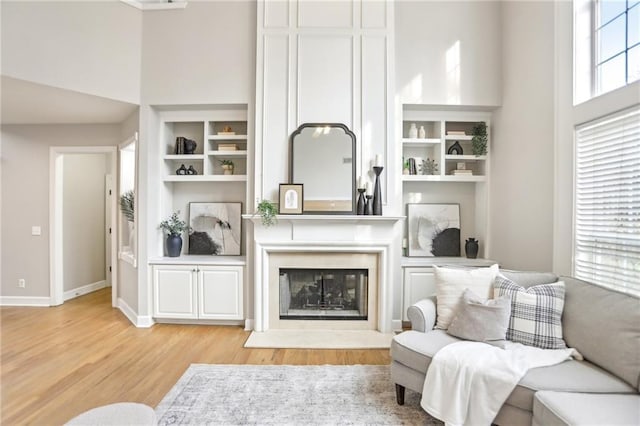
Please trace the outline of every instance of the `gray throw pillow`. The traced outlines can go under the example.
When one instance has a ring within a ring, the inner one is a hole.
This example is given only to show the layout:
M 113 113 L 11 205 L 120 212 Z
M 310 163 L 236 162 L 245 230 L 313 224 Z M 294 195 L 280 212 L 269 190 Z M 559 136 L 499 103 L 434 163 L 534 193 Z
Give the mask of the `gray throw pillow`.
M 462 339 L 490 343 L 504 342 L 508 328 L 511 310 L 511 299 L 507 296 L 489 300 L 485 300 L 475 294 L 467 288 L 463 294 L 457 313 L 446 333 Z M 500 343 L 496 346 L 503 346 Z

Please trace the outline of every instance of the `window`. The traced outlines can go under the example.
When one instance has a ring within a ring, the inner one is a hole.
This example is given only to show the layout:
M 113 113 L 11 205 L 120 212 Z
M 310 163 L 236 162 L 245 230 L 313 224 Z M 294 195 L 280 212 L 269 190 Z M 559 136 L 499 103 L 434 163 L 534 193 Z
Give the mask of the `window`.
M 576 167 L 574 265 L 574 275 L 578 278 L 640 296 L 640 105 L 632 108 L 580 126 L 576 127 Z
M 597 96 L 640 80 L 640 0 L 574 0 L 574 79 L 574 103 L 579 104 Z
M 596 95 L 610 91 L 640 79 L 640 0 L 596 0 L 595 5 L 595 34 L 594 41 L 595 91 Z

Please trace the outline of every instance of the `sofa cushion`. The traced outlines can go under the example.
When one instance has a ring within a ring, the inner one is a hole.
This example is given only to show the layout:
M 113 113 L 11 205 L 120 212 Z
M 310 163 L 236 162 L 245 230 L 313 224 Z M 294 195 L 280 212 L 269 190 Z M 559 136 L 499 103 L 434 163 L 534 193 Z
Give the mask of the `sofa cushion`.
M 533 425 L 545 426 L 584 425 L 640 425 L 640 395 L 590 394 L 543 391 L 536 394 L 533 407 L 534 420 Z
M 473 341 L 488 342 L 504 341 L 509 323 L 511 307 L 511 300 L 507 297 L 486 300 L 478 296 L 470 290 L 466 288 L 456 313 L 446 333 L 459 338 Z
M 407 366 L 426 375 L 427 370 L 432 358 L 438 350 L 447 345 L 453 343 L 458 342 L 461 340 L 447 334 L 444 330 L 435 330 L 425 333 L 412 330 L 403 332 L 395 336 L 392 340 L 390 348 L 391 358 Z
M 514 270 L 500 269 L 499 273 L 523 287 L 527 288 L 536 285 L 553 283 L 559 280 L 556 274 L 549 272 L 518 271 Z
M 496 264 L 489 267 L 468 269 L 433 266 L 435 280 L 437 301 L 437 311 L 436 328 L 447 330 L 466 288 L 470 289 L 479 296 L 485 299 L 492 298 L 493 292 L 493 281 L 498 272 L 498 265 Z
M 563 321 L 564 338 L 568 345 L 575 348 L 588 360 L 620 377 L 636 388 L 640 390 L 640 299 L 569 277 L 563 277 L 566 293 Z
M 494 297 L 509 296 L 512 304 L 510 320 L 506 335 L 507 340 L 545 349 L 564 349 L 566 345 L 562 337 L 562 325 L 561 320 L 563 311 L 565 291 L 563 282 L 532 286 L 527 289 L 518 285 L 511 280 L 499 274 L 495 279 L 494 286 L 495 290 Z
M 507 399 L 506 403 L 531 412 L 533 405 L 533 398 L 536 391 L 544 390 L 591 393 L 636 393 L 635 389 L 621 379 L 586 361 L 569 360 L 552 366 L 530 369 L 522 379 Z

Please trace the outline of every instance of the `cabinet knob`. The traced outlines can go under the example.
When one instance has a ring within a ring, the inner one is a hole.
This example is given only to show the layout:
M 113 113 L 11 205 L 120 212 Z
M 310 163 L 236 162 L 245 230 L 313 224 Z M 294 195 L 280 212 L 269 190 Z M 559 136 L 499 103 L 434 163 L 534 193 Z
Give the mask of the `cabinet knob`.
M 193 268 L 195 269 L 192 269 L 192 272 L 197 272 L 197 268 Z

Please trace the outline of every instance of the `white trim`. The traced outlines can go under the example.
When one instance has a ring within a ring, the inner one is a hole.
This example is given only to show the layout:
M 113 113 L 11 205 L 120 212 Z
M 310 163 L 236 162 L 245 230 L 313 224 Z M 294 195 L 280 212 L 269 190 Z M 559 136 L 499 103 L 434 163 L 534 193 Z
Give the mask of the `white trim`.
M 0 296 L 0 306 L 18 306 L 41 307 L 50 307 L 50 297 L 31 297 L 9 296 Z
M 117 156 L 118 152 L 116 146 L 51 146 L 50 150 L 49 213 L 50 236 L 49 246 L 50 290 L 49 306 L 56 306 L 64 303 L 63 276 L 63 218 L 62 207 L 63 185 L 63 174 L 62 159 L 64 154 L 102 154 L 111 155 L 110 167 L 108 173 L 117 177 Z M 111 206 L 111 222 L 112 231 L 111 235 L 112 281 L 112 306 L 116 307 L 118 282 L 118 269 L 117 232 L 112 232 L 117 229 L 117 197 L 112 197 Z
M 87 294 L 106 287 L 106 280 L 102 280 L 100 281 L 81 286 L 74 289 L 68 290 L 63 293 L 63 300 L 65 301 Z
M 149 328 L 154 325 L 154 321 L 151 317 L 147 316 L 139 316 L 122 298 L 118 298 L 117 304 L 117 308 L 126 316 L 133 325 L 139 328 Z

